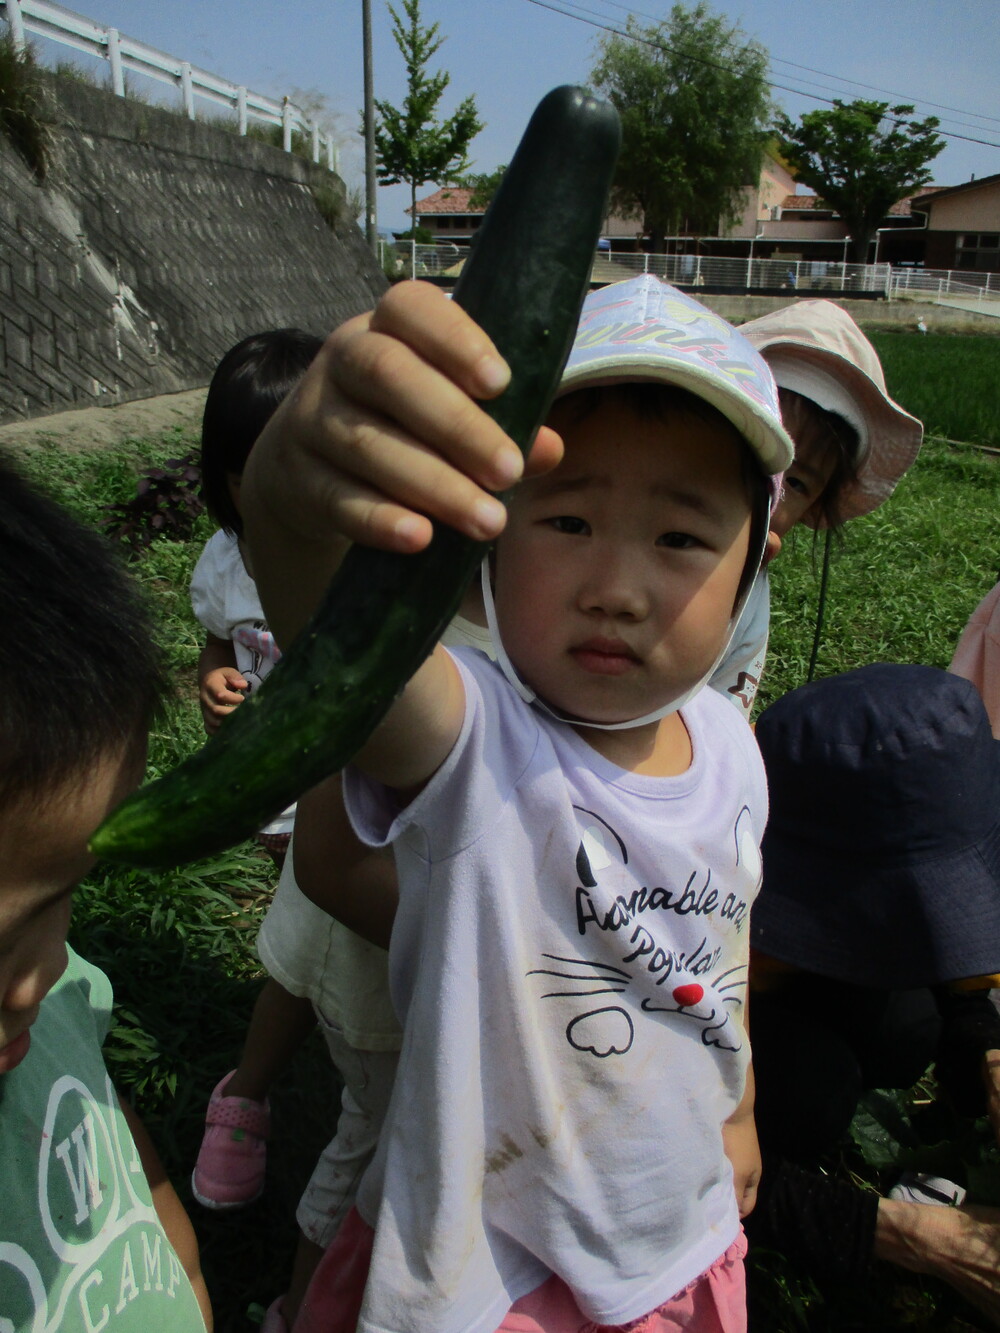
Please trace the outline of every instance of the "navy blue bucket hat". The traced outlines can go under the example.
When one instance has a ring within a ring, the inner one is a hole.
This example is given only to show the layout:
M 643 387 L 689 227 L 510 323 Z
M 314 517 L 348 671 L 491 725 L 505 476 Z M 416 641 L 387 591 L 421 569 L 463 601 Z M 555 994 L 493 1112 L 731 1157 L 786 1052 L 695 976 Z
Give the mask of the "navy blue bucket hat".
M 877 664 L 802 687 L 781 698 L 761 715 L 755 730 L 769 778 L 770 814 L 763 845 L 763 887 L 751 914 L 751 941 L 761 953 L 808 971 L 855 984 L 889 988 L 915 987 L 1000 972 L 1000 742 L 994 740 L 981 698 L 969 681 L 932 667 Z

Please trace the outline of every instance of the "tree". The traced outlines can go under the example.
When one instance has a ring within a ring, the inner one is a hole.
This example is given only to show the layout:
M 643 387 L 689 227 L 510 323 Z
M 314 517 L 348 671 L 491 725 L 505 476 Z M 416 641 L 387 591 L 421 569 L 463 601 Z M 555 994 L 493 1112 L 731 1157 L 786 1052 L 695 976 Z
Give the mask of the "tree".
M 485 173 L 469 173 L 459 179 L 458 184 L 462 187 L 472 190 L 469 201 L 470 207 L 476 209 L 484 209 L 488 208 L 499 187 L 507 168 L 507 164 L 502 164 L 491 172 Z
M 946 143 L 936 132 L 939 119 L 907 120 L 915 107 L 861 99 L 846 103 L 835 99 L 832 108 L 805 113 L 797 125 L 785 115 L 778 117 L 779 150 L 798 180 L 815 190 L 825 203 L 835 210 L 849 228 L 852 261 L 866 263 L 871 238 L 894 203 L 930 182 L 932 174 L 926 165 L 941 152 Z
M 612 193 L 612 206 L 621 213 L 640 212 L 654 251 L 663 251 L 665 235 L 678 233 L 684 225 L 713 234 L 721 223 L 732 223 L 741 214 L 741 188 L 757 183 L 772 110 L 767 79 L 767 51 L 701 2 L 692 7 L 675 4 L 667 20 L 644 28 L 630 15 L 625 32 L 601 39 L 599 60 L 592 72 L 593 85 L 613 102 L 622 118 L 623 144 Z
M 401 0 L 402 15 L 389 3 L 388 8 L 393 20 L 393 37 L 405 61 L 408 81 L 407 94 L 402 107 L 397 109 L 385 101 L 375 99 L 376 119 L 375 134 L 377 173 L 383 184 L 408 183 L 411 191 L 411 223 L 417 226 L 416 197 L 418 189 L 427 183 L 445 181 L 468 169 L 467 147 L 482 127 L 473 95 L 463 99 L 452 117 L 440 123 L 436 118 L 437 106 L 451 76 L 444 72 L 429 74 L 426 66 L 443 43 L 438 24 L 421 25 L 420 0 Z

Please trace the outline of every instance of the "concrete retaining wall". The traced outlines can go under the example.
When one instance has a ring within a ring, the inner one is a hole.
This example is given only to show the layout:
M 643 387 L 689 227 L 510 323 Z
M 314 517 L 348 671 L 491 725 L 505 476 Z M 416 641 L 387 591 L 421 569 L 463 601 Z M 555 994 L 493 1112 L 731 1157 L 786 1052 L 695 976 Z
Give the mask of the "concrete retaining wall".
M 71 407 L 113 403 L 205 385 L 220 356 L 239 338 L 261 329 L 293 325 L 321 334 L 370 305 L 386 281 L 344 205 L 344 187 L 338 178 L 296 156 L 156 108 L 124 100 L 72 80 L 48 79 L 53 119 L 53 163 L 42 184 L 0 135 L 0 422 L 41 415 Z M 342 214 L 333 228 L 322 218 L 313 196 L 318 187 Z

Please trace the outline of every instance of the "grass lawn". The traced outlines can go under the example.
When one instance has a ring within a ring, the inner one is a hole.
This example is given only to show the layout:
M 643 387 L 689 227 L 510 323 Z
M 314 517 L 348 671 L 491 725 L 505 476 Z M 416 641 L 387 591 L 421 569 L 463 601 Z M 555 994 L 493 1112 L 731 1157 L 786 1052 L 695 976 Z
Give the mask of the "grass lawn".
M 880 332 L 870 335 L 884 367 L 889 392 L 925 424 L 926 433 L 957 440 L 1000 447 L 1000 339 L 990 335 L 915 334 L 907 332 Z
M 872 661 L 922 662 L 945 667 L 967 616 L 1000 575 L 1000 460 L 968 446 L 972 443 L 1000 446 L 1000 416 L 996 369 L 1000 340 L 893 333 L 875 335 L 893 393 L 956 445 L 931 438 L 892 500 L 879 513 L 851 524 L 834 550 L 816 673 L 822 677 Z M 99 867 L 78 894 L 73 931 L 74 945 L 110 973 L 119 1002 L 107 1056 L 116 1082 L 144 1114 L 185 1202 L 209 1092 L 235 1061 L 261 975 L 252 943 L 274 884 L 270 863 L 250 845 L 165 876 Z M 275 1131 L 266 1197 L 246 1212 L 220 1217 L 192 1207 L 220 1333 L 246 1329 L 287 1282 L 298 1194 L 335 1120 L 336 1083 L 318 1039 L 304 1047 L 274 1099 Z M 953 1331 L 985 1327 L 947 1289 L 887 1272 L 865 1293 L 821 1292 L 777 1255 L 764 1254 L 752 1264 L 753 1327 L 759 1333 L 787 1330 L 918 1329 Z M 204 518 L 191 541 L 158 540 L 132 567 L 152 600 L 176 685 L 176 697 L 151 742 L 150 769 L 158 774 L 202 742 L 194 675 L 200 637 L 186 598 L 191 569 L 212 527 Z M 139 440 L 104 451 L 62 453 L 57 441 L 24 455 L 24 470 L 87 522 L 98 523 L 105 505 L 130 499 L 138 470 L 185 452 L 194 441 L 175 431 L 165 439 Z M 772 647 L 760 698 L 765 703 L 805 680 L 813 642 L 822 547 L 799 528 L 772 569 Z M 875 1188 L 883 1186 L 879 1155 L 891 1138 L 917 1161 L 929 1143 L 953 1137 L 957 1127 L 938 1124 L 922 1136 L 899 1119 L 914 1110 L 912 1098 L 866 1131 L 865 1144 L 830 1166 Z M 958 1144 L 964 1161 L 990 1200 L 994 1167 L 979 1138 L 966 1136 Z
M 926 439 L 916 463 L 897 488 L 891 500 L 873 514 L 851 522 L 831 544 L 830 571 L 816 676 L 828 676 L 872 661 L 917 662 L 946 668 L 960 633 L 974 607 L 1000 577 L 1000 460 L 974 449 L 955 447 L 933 437 Z M 780 557 L 771 565 L 772 607 L 770 651 L 759 697 L 765 704 L 806 680 L 813 643 L 825 538 L 800 525 L 786 539 Z

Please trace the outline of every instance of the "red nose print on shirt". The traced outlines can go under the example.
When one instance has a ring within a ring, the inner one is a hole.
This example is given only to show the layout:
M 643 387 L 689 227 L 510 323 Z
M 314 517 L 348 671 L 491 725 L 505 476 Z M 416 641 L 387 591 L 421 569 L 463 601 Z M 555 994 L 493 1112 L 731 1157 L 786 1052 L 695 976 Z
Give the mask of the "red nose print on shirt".
M 685 1007 L 697 1005 L 702 1000 L 704 993 L 702 986 L 696 983 L 691 983 L 676 987 L 672 993 L 673 998 L 680 1006 Z

